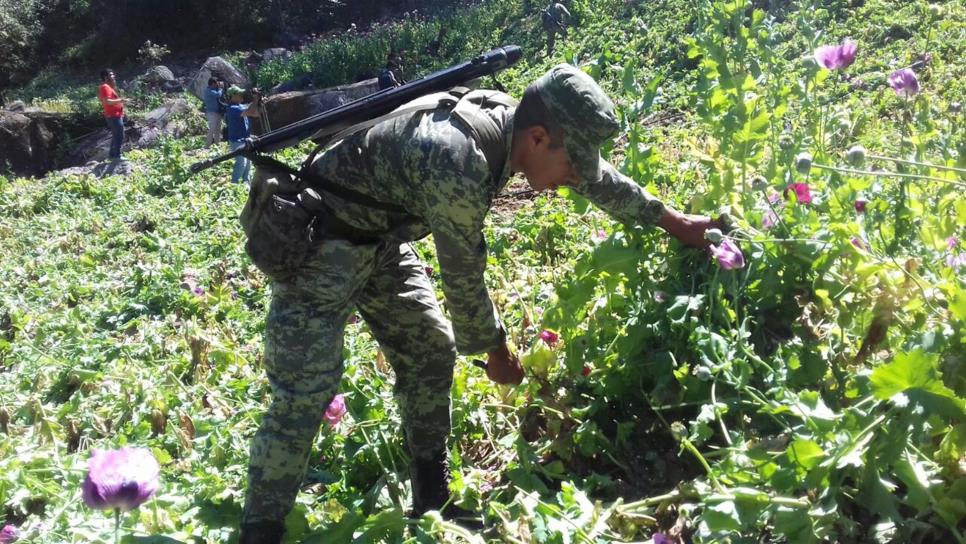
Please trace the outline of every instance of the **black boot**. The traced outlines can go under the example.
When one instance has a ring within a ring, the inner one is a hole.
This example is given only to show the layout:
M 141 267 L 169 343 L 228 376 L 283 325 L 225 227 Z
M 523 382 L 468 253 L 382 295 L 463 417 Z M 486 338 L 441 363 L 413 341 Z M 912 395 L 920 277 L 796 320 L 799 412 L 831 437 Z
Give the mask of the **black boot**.
M 411 517 L 416 518 L 431 510 L 440 510 L 443 517 L 471 530 L 481 530 L 483 527 L 478 514 L 466 510 L 452 504 L 447 504 L 450 498 L 448 489 L 449 475 L 446 452 L 443 451 L 425 460 L 413 459 L 411 466 L 411 478 L 413 502 Z
M 284 531 L 284 523 L 275 521 L 262 521 L 250 523 L 242 523 L 239 544 L 281 544 Z

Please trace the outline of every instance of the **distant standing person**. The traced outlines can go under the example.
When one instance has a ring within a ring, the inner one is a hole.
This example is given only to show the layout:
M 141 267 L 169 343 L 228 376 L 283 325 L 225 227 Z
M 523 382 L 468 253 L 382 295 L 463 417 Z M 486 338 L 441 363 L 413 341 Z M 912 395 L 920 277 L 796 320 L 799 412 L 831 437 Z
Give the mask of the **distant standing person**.
M 208 124 L 208 133 L 206 139 L 206 148 L 221 141 L 221 131 L 223 116 L 225 109 L 222 99 L 224 94 L 224 83 L 214 78 L 208 79 L 208 86 L 204 94 L 204 109 Z
M 230 149 L 233 151 L 245 145 L 245 139 L 251 135 L 251 117 L 257 117 L 259 113 L 260 94 L 254 93 L 252 102 L 248 104 L 243 104 L 244 98 L 244 90 L 239 87 L 232 85 L 226 92 L 229 102 L 226 114 L 227 131 Z M 242 155 L 235 158 L 231 181 L 235 183 L 243 180 L 249 184 L 251 176 L 251 161 Z
M 552 2 L 542 11 L 541 16 L 542 22 L 544 29 L 547 33 L 547 56 L 551 55 L 554 49 L 556 36 L 557 32 L 562 35 L 563 39 L 567 39 L 567 26 L 571 17 L 569 10 L 561 2 Z
M 384 69 L 379 73 L 378 80 L 379 90 L 400 86 L 405 83 L 402 77 L 401 57 L 396 53 L 390 53 L 387 59 L 387 63 Z
M 124 139 L 124 99 L 117 94 L 117 85 L 114 72 L 110 69 L 105 69 L 100 73 L 102 82 L 99 88 L 98 97 L 104 111 L 104 116 L 108 127 L 112 135 L 112 140 L 108 158 L 114 160 L 121 158 L 121 150 Z

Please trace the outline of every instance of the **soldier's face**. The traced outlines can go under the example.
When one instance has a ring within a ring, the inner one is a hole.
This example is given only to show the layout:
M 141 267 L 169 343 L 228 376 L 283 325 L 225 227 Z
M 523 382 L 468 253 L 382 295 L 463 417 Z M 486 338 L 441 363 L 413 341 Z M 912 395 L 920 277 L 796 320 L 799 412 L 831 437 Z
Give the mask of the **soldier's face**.
M 526 178 L 531 188 L 536 191 L 553 190 L 560 186 L 573 184 L 576 180 L 576 175 L 564 146 L 552 147 L 550 136 L 543 127 L 537 126 L 531 128 L 524 132 L 524 141 L 520 143 L 521 147 L 519 158 L 517 162 L 518 169 Z

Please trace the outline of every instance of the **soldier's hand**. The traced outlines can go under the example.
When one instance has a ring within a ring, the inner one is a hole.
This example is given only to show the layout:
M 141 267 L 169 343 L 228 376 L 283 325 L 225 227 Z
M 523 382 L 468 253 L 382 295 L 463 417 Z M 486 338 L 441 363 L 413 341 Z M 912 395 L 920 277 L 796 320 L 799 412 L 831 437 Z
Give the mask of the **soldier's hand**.
M 706 230 L 710 228 L 722 228 L 721 223 L 707 216 L 682 214 L 669 209 L 661 219 L 659 225 L 670 234 L 689 247 L 705 248 L 711 244 L 704 236 Z
M 523 368 L 517 356 L 510 351 L 508 346 L 504 343 L 503 345 L 488 353 L 487 376 L 493 381 L 500 384 L 521 384 L 524 374 Z

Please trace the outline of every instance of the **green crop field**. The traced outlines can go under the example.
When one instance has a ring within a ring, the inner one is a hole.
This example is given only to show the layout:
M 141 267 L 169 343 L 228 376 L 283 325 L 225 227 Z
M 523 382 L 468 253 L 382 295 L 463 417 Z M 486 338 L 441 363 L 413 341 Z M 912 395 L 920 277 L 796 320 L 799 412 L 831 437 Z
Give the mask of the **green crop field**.
M 622 130 L 605 152 L 621 170 L 681 211 L 733 217 L 736 228 L 716 244 L 740 248 L 743 266 L 679 244 L 659 230 L 621 225 L 568 191 L 498 198 L 487 222 L 488 286 L 528 375 L 520 387 L 497 386 L 461 356 L 453 390 L 452 491 L 464 507 L 484 511 L 486 530 L 475 535 L 433 514 L 409 520 L 408 463 L 392 388 L 394 377 L 363 320 L 350 320 L 344 349 L 346 417 L 318 434 L 297 506 L 287 521 L 287 542 L 493 542 L 567 544 L 625 542 L 966 543 L 966 197 L 966 8 L 961 1 L 902 0 L 571 0 L 576 25 L 548 59 L 538 16 L 511 0 L 493 0 L 437 20 L 406 19 L 363 34 L 316 43 L 287 63 L 264 64 L 255 77 L 262 87 L 311 73 L 319 86 L 351 81 L 354 67 L 379 62 L 389 49 L 410 51 L 408 73 L 419 75 L 506 42 L 526 48 L 525 60 L 499 77 L 513 95 L 557 62 L 573 62 L 597 79 L 617 102 Z M 228 183 L 230 164 L 189 177 L 187 165 L 208 156 L 200 133 L 125 154 L 136 170 L 127 178 L 52 174 L 43 180 L 0 177 L 0 521 L 18 527 L 20 542 L 228 543 L 237 539 L 250 441 L 270 397 L 261 361 L 269 283 L 245 255 L 238 218 L 247 189 Z M 162 467 L 155 498 L 119 518 L 84 506 L 81 489 L 93 448 L 148 447 Z M 815 49 L 847 40 L 857 43 L 854 64 L 831 70 L 816 62 Z M 441 59 L 419 53 L 442 25 L 452 28 Z M 303 146 L 276 155 L 296 165 L 311 148 Z M 916 90 L 891 76 L 905 67 L 916 76 Z M 436 269 L 431 239 L 415 248 Z

